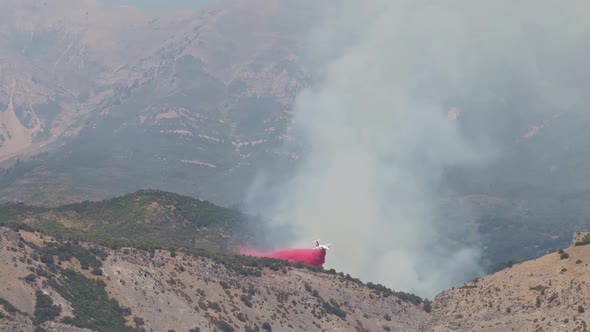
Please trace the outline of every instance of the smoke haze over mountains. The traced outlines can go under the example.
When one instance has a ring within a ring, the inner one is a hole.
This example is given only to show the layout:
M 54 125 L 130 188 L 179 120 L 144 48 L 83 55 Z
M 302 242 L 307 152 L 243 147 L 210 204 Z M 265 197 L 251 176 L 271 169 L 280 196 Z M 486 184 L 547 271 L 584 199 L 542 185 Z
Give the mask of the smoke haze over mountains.
M 160 0 L 100 0 L 99 2 L 104 4 L 111 5 L 120 5 L 131 6 L 149 10 L 154 10 L 167 12 L 171 11 L 186 10 L 190 10 L 199 8 L 215 2 L 215 0 L 168 0 L 164 1 Z
M 511 146 L 536 134 L 534 124 L 553 119 L 563 114 L 575 114 L 581 119 L 589 118 L 583 111 L 590 72 L 585 62 L 590 52 L 586 45 L 590 30 L 589 14 L 590 4 L 583 1 L 560 3 L 553 1 L 499 1 L 475 2 L 463 0 L 438 2 L 402 1 L 343 1 L 334 6 L 324 5 L 324 22 L 312 29 L 304 57 L 317 76 L 314 84 L 299 95 L 295 107 L 295 128 L 306 146 L 296 173 L 278 189 L 268 189 L 260 179 L 252 188 L 252 206 L 281 223 L 295 225 L 300 245 L 308 245 L 317 237 L 335 244 L 327 258 L 326 267 L 349 272 L 364 279 L 428 296 L 481 273 L 479 246 L 451 241 L 441 236 L 440 230 L 452 223 L 438 211 L 436 202 L 442 194 L 452 196 L 458 188 L 445 181 L 445 173 L 452 168 L 485 169 L 493 177 L 502 175 L 487 167 L 502 160 Z M 526 160 L 510 167 L 526 169 Z
M 586 110 L 590 70 L 588 66 L 589 5 L 582 1 L 559 3 L 552 1 L 384 1 L 224 0 L 195 11 L 202 2 L 113 0 L 81 1 L 0 0 L 3 12 L 0 73 L 0 200 L 55 205 L 106 198 L 147 188 L 171 191 L 230 207 L 241 207 L 249 187 L 248 211 L 274 220 L 273 226 L 258 232 L 271 240 L 258 250 L 271 250 L 291 244 L 308 248 L 316 238 L 335 244 L 327 257 L 326 267 L 402 290 L 428 296 L 473 276 L 505 267 L 507 261 L 538 257 L 551 248 L 561 248 L 570 243 L 572 232 L 590 228 L 590 112 Z M 142 9 L 105 6 L 106 2 L 134 6 Z M 290 243 L 289 229 L 296 230 L 296 243 Z

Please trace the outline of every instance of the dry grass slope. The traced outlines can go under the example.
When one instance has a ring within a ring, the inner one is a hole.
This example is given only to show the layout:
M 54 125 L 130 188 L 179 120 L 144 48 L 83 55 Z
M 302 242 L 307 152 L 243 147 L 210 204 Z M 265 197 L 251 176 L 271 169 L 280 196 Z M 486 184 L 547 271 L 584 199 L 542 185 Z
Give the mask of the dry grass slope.
M 52 303 L 59 308 L 59 316 L 39 324 L 49 331 L 80 331 L 85 327 L 100 331 L 170 331 L 200 330 L 243 331 L 247 328 L 271 326 L 273 331 L 400 331 L 417 330 L 429 315 L 415 305 L 392 296 L 382 296 L 366 286 L 340 276 L 287 266 L 276 271 L 263 267 L 260 274 L 246 276 L 208 258 L 159 250 L 152 253 L 132 248 L 113 250 L 87 243 L 63 242 L 39 233 L 24 231 L 16 232 L 6 228 L 0 228 L 0 286 L 0 297 L 20 311 L 8 312 L 5 305 L 0 323 L 0 330 L 20 329 L 32 331 L 41 314 L 36 306 L 35 291 L 39 290 L 51 298 Z M 93 315 L 104 315 L 89 321 L 87 309 L 102 304 L 92 311 Z M 84 300 L 70 296 L 79 291 Z M 104 296 L 116 301 L 102 302 Z M 120 319 L 125 325 L 117 325 Z
M 575 245 L 566 249 L 553 252 L 539 258 L 517 264 L 486 277 L 441 293 L 433 301 L 433 317 L 428 330 L 440 331 L 587 331 L 590 314 L 587 310 L 590 302 L 590 245 Z

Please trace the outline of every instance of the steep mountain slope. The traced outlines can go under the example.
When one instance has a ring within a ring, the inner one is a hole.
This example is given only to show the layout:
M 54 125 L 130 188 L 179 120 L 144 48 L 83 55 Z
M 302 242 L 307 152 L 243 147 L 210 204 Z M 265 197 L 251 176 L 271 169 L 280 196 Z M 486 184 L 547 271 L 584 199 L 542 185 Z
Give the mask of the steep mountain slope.
M 62 203 L 119 194 L 150 186 L 212 199 L 219 203 L 235 202 L 240 198 L 257 166 L 280 157 L 290 159 L 289 155 L 282 156 L 278 148 L 286 137 L 294 95 L 309 81 L 310 76 L 298 61 L 298 49 L 306 27 L 313 16 L 307 13 L 305 3 L 282 1 L 221 1 L 200 11 L 169 14 L 144 12 L 135 9 L 103 6 L 91 1 L 58 0 L 49 4 L 37 0 L 17 1 L 3 0 L 0 4 L 4 17 L 1 24 L 0 63 L 0 161 L 5 160 L 6 175 L 1 176 L 3 200 L 8 197 L 37 202 Z M 36 153 L 38 158 L 19 165 L 18 172 L 11 168 L 16 159 L 24 160 Z M 99 176 L 103 181 L 92 181 Z
M 265 330 L 270 331 L 333 330 L 359 331 L 378 330 L 398 331 L 415 330 L 429 315 L 416 305 L 389 294 L 374 290 L 349 278 L 336 274 L 316 272 L 286 264 L 281 268 L 269 269 L 262 259 L 257 267 L 246 267 L 216 262 L 204 257 L 161 251 L 151 253 L 131 248 L 113 250 L 86 243 L 62 242 L 38 233 L 0 228 L 0 296 L 2 304 L 1 329 L 31 331 L 36 324 L 50 331 L 83 331 L 74 327 L 98 331 L 214 331 L 244 331 Z
M 587 330 L 589 289 L 590 232 L 575 233 L 571 247 L 532 260 L 514 264 L 493 274 L 440 293 L 432 303 L 413 295 L 370 283 L 365 284 L 342 272 L 266 258 L 262 259 L 232 254 L 232 246 L 260 240 L 264 235 L 255 230 L 260 221 L 228 209 L 180 195 L 152 190 L 146 190 L 99 202 L 85 202 L 50 208 L 13 203 L 0 206 L 0 330 L 46 331 L 141 331 L 194 330 L 245 331 L 264 330 L 283 331 L 319 330 L 364 331 L 542 331 Z
M 590 237 L 583 238 L 589 233 L 577 233 L 571 247 L 562 251 L 554 252 L 533 260 L 520 263 L 491 275 L 439 294 L 433 301 L 432 319 L 428 330 L 437 331 L 446 331 L 450 330 L 467 331 L 588 331 L 589 312 L 588 314 L 590 273 L 588 265 L 590 258 L 590 246 L 586 245 Z
M 143 250 L 131 247 L 108 248 L 93 243 L 74 240 L 62 240 L 12 223 L 11 228 L 0 227 L 0 330 L 46 331 L 214 331 L 268 330 L 279 331 L 317 330 L 322 331 L 546 331 L 587 331 L 590 272 L 586 262 L 590 260 L 590 233 L 576 233 L 571 247 L 530 261 L 519 263 L 496 273 L 441 293 L 430 303 L 410 294 L 392 291 L 379 285 L 365 284 L 342 273 L 275 260 L 184 250 Z M 96 209 L 98 216 L 104 216 L 107 209 Z

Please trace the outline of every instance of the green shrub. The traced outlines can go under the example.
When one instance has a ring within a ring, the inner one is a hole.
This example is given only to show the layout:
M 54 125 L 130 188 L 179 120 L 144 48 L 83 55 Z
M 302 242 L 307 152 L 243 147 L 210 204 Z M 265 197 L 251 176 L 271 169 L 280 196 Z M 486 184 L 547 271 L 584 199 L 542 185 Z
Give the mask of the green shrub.
M 252 302 L 251 301 L 251 296 L 246 295 L 242 294 L 240 297 L 240 299 L 247 307 L 252 308 L 253 306 Z
M 137 328 L 139 328 L 145 324 L 144 319 L 137 316 L 134 316 L 133 319 L 134 323 Z
M 582 240 L 575 243 L 575 246 L 580 246 L 590 244 L 590 233 L 585 236 L 584 237 Z
M 58 256 L 60 261 L 69 261 L 73 258 L 78 259 L 83 270 L 87 270 L 90 266 L 96 269 L 102 267 L 102 262 L 96 258 L 95 254 L 92 252 L 79 245 L 64 244 L 58 243 L 48 243 L 46 247 L 42 249 L 43 255 L 41 259 L 44 263 L 49 264 L 53 262 L 53 256 Z M 96 250 L 94 251 L 99 253 L 102 251 Z M 47 261 L 46 263 L 44 260 L 44 256 Z
M 125 332 L 133 330 L 126 325 L 126 321 L 122 314 L 124 310 L 114 299 L 110 299 L 105 289 L 106 284 L 102 280 L 96 279 L 89 279 L 80 273 L 70 269 L 66 269 L 58 268 L 62 276 L 49 280 L 50 286 L 54 289 L 65 299 L 70 302 L 73 308 L 74 318 L 66 317 L 62 320 L 65 324 L 102 331 Z
M 9 302 L 3 298 L 0 298 L 0 305 L 2 305 L 5 311 L 6 311 L 9 313 L 20 313 L 22 312 Z
M 540 291 L 542 295 L 544 295 L 546 288 L 546 287 L 541 285 L 537 285 L 533 287 L 530 287 L 530 290 L 533 290 Z
M 215 311 L 220 312 L 222 311 L 221 306 L 216 302 L 208 302 L 208 308 L 209 308 Z
M 347 316 L 346 312 L 341 309 L 340 308 L 332 299 L 329 304 L 327 301 L 322 304 L 323 308 L 328 314 L 332 314 L 337 316 L 341 318 L 345 318 Z
M 217 324 L 217 325 L 222 332 L 233 332 L 235 331 L 234 327 L 233 327 L 228 323 L 222 320 L 220 320 Z
M 41 256 L 41 262 L 47 264 L 47 265 L 54 264 L 54 260 L 53 256 L 48 254 L 45 254 Z
M 58 316 L 61 312 L 61 307 L 54 305 L 52 300 L 49 296 L 44 294 L 42 291 L 38 290 L 36 293 L 36 301 L 34 315 L 36 324 L 41 324 L 46 321 L 51 320 Z

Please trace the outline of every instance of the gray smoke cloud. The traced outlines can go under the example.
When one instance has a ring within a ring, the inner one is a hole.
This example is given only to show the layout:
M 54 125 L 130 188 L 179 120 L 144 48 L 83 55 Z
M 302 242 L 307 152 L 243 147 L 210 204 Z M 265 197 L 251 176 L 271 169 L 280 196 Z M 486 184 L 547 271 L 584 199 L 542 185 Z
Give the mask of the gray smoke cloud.
M 502 126 L 510 126 L 524 116 L 536 120 L 559 110 L 572 110 L 582 104 L 581 75 L 589 71 L 580 69 L 590 52 L 582 46 L 590 34 L 589 5 L 586 1 L 467 1 L 374 0 L 370 1 L 340 1 L 335 5 L 325 5 L 323 22 L 312 29 L 304 57 L 317 78 L 314 84 L 299 95 L 295 105 L 294 129 L 303 140 L 305 149 L 296 173 L 279 188 L 273 200 L 261 209 L 276 222 L 296 225 L 298 245 L 309 246 L 315 237 L 335 244 L 328 254 L 326 268 L 335 268 L 365 280 L 430 297 L 442 290 L 481 273 L 479 248 L 449 241 L 439 233 L 448 222 L 436 208 L 443 190 L 440 186 L 446 168 L 457 166 L 482 165 L 501 156 L 503 143 L 496 139 Z M 260 196 L 261 186 L 259 182 L 252 190 L 252 196 Z M 468 118 L 471 127 L 466 127 L 463 118 Z

